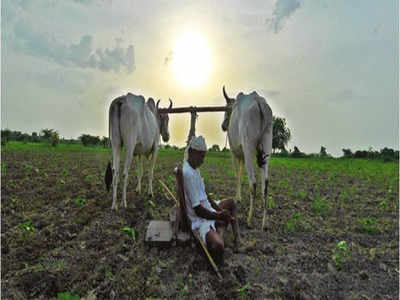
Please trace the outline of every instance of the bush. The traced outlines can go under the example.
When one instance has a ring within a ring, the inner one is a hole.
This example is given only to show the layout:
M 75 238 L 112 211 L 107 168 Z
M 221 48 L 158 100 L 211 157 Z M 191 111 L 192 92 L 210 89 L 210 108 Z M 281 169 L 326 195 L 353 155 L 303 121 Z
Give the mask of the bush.
M 212 146 L 209 150 L 210 151 L 215 152 L 219 152 L 220 150 L 219 145 L 216 144 Z
M 42 129 L 41 132 L 41 139 L 48 142 L 54 147 L 55 147 L 58 145 L 59 141 L 59 132 L 53 129 Z
M 11 130 L 7 129 L 3 129 L 5 130 L 1 130 L 1 145 L 3 145 L 4 146 L 7 142 L 11 140 Z
M 99 136 L 92 136 L 88 134 L 82 134 L 79 138 L 84 146 L 96 146 L 100 144 L 100 140 Z
M 352 158 L 353 156 L 353 154 L 351 150 L 349 149 L 342 149 L 343 153 L 343 157 L 348 158 Z
M 320 154 L 319 153 L 320 157 L 327 157 L 328 155 L 326 151 L 326 148 L 322 146 L 321 145 Z
M 294 150 L 291 154 L 292 157 L 294 158 L 298 158 L 305 157 L 305 156 L 304 152 L 303 154 L 295 145 Z

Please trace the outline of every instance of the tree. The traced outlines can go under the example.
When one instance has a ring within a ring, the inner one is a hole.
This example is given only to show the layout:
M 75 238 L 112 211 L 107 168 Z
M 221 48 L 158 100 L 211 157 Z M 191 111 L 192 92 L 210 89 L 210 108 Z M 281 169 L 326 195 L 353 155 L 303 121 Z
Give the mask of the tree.
M 1 145 L 3 145 L 4 146 L 7 142 L 11 140 L 11 130 L 7 129 L 3 129 L 5 130 L 1 130 Z
M 321 145 L 320 153 L 320 157 L 327 157 L 328 153 L 327 155 L 326 148 L 322 146 Z
M 42 129 L 41 131 L 41 135 L 42 139 L 50 143 L 51 143 L 52 146 L 55 147 L 58 145 L 59 141 L 59 134 L 56 130 L 52 129 Z
M 89 146 L 91 145 L 96 146 L 96 145 L 100 144 L 100 138 L 95 136 L 92 136 L 88 134 L 82 134 L 79 138 L 84 146 Z
M 292 157 L 296 158 L 300 157 L 304 157 L 306 155 L 300 151 L 295 145 L 294 148 L 294 149 L 291 155 L 292 155 Z
M 343 153 L 343 157 L 348 158 L 349 158 L 353 157 L 353 153 L 352 153 L 351 149 L 342 149 Z
M 385 147 L 386 148 L 381 149 L 380 153 L 380 157 L 386 162 L 391 161 L 398 159 L 398 151 L 394 151 L 393 149 Z
M 218 152 L 220 151 L 219 145 L 215 144 L 209 149 L 209 151 Z
M 104 136 L 103 136 L 101 140 L 101 143 L 103 146 L 105 148 L 109 147 L 110 143 L 110 139 Z
M 364 150 L 357 150 L 354 154 L 354 158 L 368 158 L 368 151 Z
M 281 151 L 286 148 L 285 147 L 289 141 L 291 137 L 291 134 L 290 129 L 286 127 L 286 122 L 285 118 L 282 118 L 273 116 L 273 139 L 272 146 L 274 153 L 276 148 L 281 150 Z
M 29 134 L 25 133 L 24 132 L 21 136 L 20 142 L 21 141 L 24 143 L 30 142 L 31 140 L 31 138 Z
M 31 138 L 32 142 L 39 142 L 40 140 L 38 135 L 37 132 L 32 132 L 32 134 Z

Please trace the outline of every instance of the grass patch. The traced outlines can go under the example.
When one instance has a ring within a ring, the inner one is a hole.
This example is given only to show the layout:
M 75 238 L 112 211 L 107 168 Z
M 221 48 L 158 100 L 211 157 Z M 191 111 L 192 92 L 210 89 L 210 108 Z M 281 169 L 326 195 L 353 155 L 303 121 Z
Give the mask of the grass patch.
M 360 232 L 367 233 L 373 235 L 379 233 L 378 222 L 376 218 L 368 217 L 368 218 L 357 219 L 357 227 Z
M 322 216 L 323 215 L 325 214 L 328 209 L 328 203 L 325 197 L 322 197 L 318 194 L 314 199 L 312 206 L 313 211 L 317 214 Z
M 302 216 L 300 212 L 296 212 L 289 218 L 285 225 L 285 230 L 286 232 L 290 232 L 297 231 L 299 228 L 299 226 Z
M 80 297 L 77 295 L 75 295 L 69 292 L 61 292 L 63 293 L 58 293 L 57 298 L 59 300 L 80 300 Z

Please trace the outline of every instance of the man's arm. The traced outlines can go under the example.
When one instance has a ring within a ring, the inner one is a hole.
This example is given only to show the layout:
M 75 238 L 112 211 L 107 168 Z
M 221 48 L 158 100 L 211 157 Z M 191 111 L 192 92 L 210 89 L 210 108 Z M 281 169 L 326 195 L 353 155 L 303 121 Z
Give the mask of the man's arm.
M 201 204 L 195 207 L 194 206 L 194 210 L 196 214 L 196 215 L 202 218 L 212 220 L 216 220 L 218 219 L 217 212 L 213 212 L 205 208 L 204 208 Z
M 231 216 L 229 212 L 226 210 L 222 210 L 215 212 L 213 212 L 205 208 L 204 208 L 201 204 L 195 207 L 194 206 L 194 210 L 196 214 L 196 215 L 202 218 L 212 220 L 216 220 L 229 221 L 231 220 Z
M 213 208 L 217 211 L 221 211 L 221 209 L 217 204 L 210 196 L 212 194 L 208 193 L 207 192 L 207 196 L 212 208 Z

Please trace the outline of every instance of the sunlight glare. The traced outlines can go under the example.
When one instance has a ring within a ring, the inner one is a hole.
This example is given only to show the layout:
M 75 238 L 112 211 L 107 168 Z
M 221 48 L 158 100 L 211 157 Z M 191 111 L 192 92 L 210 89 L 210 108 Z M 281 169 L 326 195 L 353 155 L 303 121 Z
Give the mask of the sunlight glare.
M 190 88 L 194 88 L 202 86 L 208 78 L 209 76 L 211 65 L 211 59 L 210 50 L 205 39 L 201 33 L 193 31 L 186 31 L 176 40 L 173 51 L 172 67 L 172 71 L 176 80 L 185 87 Z

